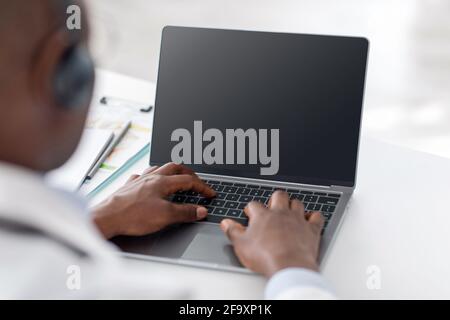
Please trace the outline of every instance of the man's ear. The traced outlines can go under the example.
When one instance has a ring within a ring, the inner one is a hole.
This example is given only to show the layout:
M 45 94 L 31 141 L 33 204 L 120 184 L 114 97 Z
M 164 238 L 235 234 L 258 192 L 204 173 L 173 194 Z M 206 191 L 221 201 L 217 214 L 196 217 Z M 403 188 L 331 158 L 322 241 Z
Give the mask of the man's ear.
M 64 30 L 58 30 L 51 34 L 42 41 L 40 47 L 37 48 L 36 53 L 33 58 L 30 70 L 30 83 L 29 85 L 34 103 L 35 106 L 40 108 L 42 111 L 55 112 L 55 108 L 59 108 L 57 99 L 55 93 L 54 84 L 54 80 L 57 69 L 64 56 L 67 51 L 73 44 Z

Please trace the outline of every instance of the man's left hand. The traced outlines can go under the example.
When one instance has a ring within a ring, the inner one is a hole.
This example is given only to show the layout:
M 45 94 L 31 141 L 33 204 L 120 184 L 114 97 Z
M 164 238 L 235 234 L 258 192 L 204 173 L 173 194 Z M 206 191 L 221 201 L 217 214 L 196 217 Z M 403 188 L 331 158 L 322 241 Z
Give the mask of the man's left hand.
M 124 186 L 107 199 L 93 209 L 93 219 L 102 234 L 108 239 L 118 235 L 126 235 L 139 236 L 156 232 L 172 224 L 186 222 L 191 222 L 203 219 L 207 214 L 207 209 L 199 205 L 183 204 L 176 204 L 169 201 L 167 197 L 180 190 L 193 190 L 207 197 L 214 197 L 216 192 L 207 185 L 190 169 L 181 165 L 170 163 L 160 167 L 152 167 L 148 169 L 141 175 L 133 175 Z

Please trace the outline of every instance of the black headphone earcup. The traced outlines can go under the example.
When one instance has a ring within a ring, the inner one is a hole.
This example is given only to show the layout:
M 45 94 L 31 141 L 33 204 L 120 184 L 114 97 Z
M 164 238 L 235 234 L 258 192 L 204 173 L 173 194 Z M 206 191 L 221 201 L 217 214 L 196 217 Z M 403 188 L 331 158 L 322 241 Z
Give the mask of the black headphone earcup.
M 57 103 L 62 107 L 69 109 L 74 109 L 83 106 L 87 106 L 91 102 L 89 101 L 93 89 L 95 76 L 95 71 L 93 62 L 89 52 L 85 47 L 78 45 L 67 50 L 57 68 L 54 78 L 54 93 Z

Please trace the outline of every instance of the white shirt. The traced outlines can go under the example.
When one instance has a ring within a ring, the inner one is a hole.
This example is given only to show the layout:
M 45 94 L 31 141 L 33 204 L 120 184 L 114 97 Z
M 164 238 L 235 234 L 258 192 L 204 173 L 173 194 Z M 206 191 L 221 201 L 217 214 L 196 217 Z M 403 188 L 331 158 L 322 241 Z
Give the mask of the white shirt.
M 171 279 L 162 279 L 157 275 L 151 275 L 140 269 L 131 270 L 120 257 L 117 248 L 103 239 L 86 213 L 86 207 L 73 196 L 46 186 L 41 175 L 23 168 L 0 162 L 0 253 L 1 257 L 0 272 L 0 299 L 174 299 L 195 298 L 190 295 L 189 288 L 181 287 Z M 278 272 L 269 281 L 264 295 L 269 299 L 327 299 L 335 297 L 324 280 L 318 273 L 303 269 L 290 268 Z

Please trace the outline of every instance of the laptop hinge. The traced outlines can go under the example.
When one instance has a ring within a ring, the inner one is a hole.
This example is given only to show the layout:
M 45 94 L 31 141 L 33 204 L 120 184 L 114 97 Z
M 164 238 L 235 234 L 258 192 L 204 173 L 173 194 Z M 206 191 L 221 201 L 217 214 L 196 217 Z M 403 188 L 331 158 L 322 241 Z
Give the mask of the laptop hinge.
M 292 186 L 293 188 L 298 187 L 310 188 L 319 189 L 326 189 L 328 190 L 334 188 L 333 186 L 329 186 L 317 185 L 297 183 L 272 180 L 258 179 L 256 178 L 240 177 L 224 175 L 220 175 L 207 173 L 203 173 L 199 172 L 198 175 L 205 177 L 209 177 L 213 178 L 216 177 L 222 180 L 232 180 L 237 182 L 241 181 L 258 183 L 262 184 L 273 185 L 288 186 L 286 187 Z
M 339 191 L 345 193 L 352 193 L 354 189 L 354 187 L 341 186 L 335 185 L 331 185 L 330 188 L 336 191 Z

